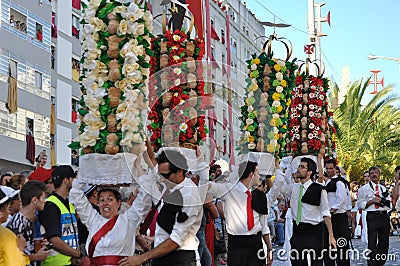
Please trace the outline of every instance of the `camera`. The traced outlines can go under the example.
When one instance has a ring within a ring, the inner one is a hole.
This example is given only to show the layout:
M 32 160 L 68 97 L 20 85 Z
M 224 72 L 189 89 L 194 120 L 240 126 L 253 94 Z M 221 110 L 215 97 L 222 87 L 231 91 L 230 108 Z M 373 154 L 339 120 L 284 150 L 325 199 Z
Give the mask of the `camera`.
M 47 245 L 46 243 L 46 250 L 48 250 L 53 249 L 53 244 L 52 243 L 48 243 Z
M 380 203 L 378 205 L 381 207 L 385 207 L 385 206 L 389 208 L 390 208 L 390 200 L 385 199 L 389 196 L 389 194 L 386 190 L 385 192 L 382 192 L 382 196 L 380 197 L 381 199 Z

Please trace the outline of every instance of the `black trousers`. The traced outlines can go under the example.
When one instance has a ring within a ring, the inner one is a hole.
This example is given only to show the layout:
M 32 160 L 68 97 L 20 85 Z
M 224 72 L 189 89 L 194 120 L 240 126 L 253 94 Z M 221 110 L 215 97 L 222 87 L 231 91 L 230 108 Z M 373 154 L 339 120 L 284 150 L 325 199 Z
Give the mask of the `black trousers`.
M 232 235 L 228 234 L 228 266 L 264 266 L 266 263 L 266 257 L 263 250 L 262 239 L 261 233 L 257 233 L 259 234 L 249 236 L 243 235 Z
M 348 218 L 347 213 L 339 213 L 337 214 L 332 214 L 331 218 L 334 237 L 337 243 L 337 251 L 334 252 L 332 251 L 326 255 L 324 260 L 326 266 L 336 265 L 341 266 L 350 266 L 350 256 L 349 251 L 350 249 L 349 242 L 351 238 L 351 232 L 348 226 Z M 325 248 L 329 249 L 329 235 L 326 229 L 326 237 Z
M 153 260 L 152 265 L 155 266 L 196 266 L 196 258 L 195 251 L 183 250 L 177 250 L 157 259 Z
M 368 249 L 371 250 L 370 254 L 368 257 L 368 266 L 377 266 L 384 265 L 386 261 L 388 252 L 389 244 L 389 240 L 390 224 L 389 217 L 386 211 L 371 211 L 367 213 L 366 219 L 367 221 L 368 243 Z
M 307 223 L 300 223 L 297 226 L 295 221 L 293 221 L 293 234 L 290 240 L 291 248 L 290 254 L 289 254 L 292 266 L 308 266 L 307 254 L 309 254 L 311 258 L 311 266 L 318 266 L 323 265 L 323 256 L 324 236 L 325 236 L 324 232 L 325 224 L 321 222 L 320 224 L 314 225 Z

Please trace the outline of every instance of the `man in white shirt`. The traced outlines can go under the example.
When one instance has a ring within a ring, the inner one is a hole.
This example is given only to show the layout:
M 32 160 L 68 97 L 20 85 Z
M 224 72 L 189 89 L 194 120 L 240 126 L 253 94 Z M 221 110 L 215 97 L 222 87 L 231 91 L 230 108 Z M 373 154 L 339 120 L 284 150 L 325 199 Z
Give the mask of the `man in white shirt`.
M 209 192 L 215 197 L 220 198 L 224 203 L 224 211 L 228 236 L 228 265 L 244 266 L 245 265 L 266 265 L 265 256 L 263 251 L 262 238 L 263 238 L 267 246 L 268 263 L 272 263 L 272 247 L 269 236 L 268 219 L 268 210 L 279 195 L 284 182 L 283 174 L 278 168 L 276 174 L 277 178 L 270 191 L 265 195 L 261 191 L 256 189 L 250 193 L 250 187 L 257 187 L 260 182 L 260 178 L 256 162 L 242 162 L 239 166 L 239 182 L 234 184 L 230 183 L 210 183 L 209 188 Z
M 339 245 L 337 253 L 333 253 L 334 257 L 327 256 L 327 261 L 325 261 L 326 265 L 335 265 L 335 260 L 337 265 L 350 266 L 350 257 L 348 253 L 350 249 L 349 245 L 349 241 L 351 238 L 351 233 L 348 224 L 348 218 L 347 211 L 349 207 L 348 204 L 348 200 L 350 195 L 349 190 L 346 186 L 348 182 L 343 178 L 336 175 L 336 162 L 334 159 L 330 159 L 325 163 L 325 167 L 328 178 L 328 180 L 325 184 L 325 188 L 327 192 L 330 214 L 331 212 L 332 227 L 335 239 L 341 238 L 346 240 L 346 245 Z
M 390 197 L 385 187 L 379 183 L 380 177 L 380 171 L 379 167 L 374 166 L 369 169 L 369 174 L 371 181 L 366 184 L 359 189 L 357 203 L 359 208 L 364 210 L 368 213 L 366 218 L 368 230 L 368 249 L 371 251 L 368 255 L 368 266 L 377 265 L 384 265 L 388 254 L 389 241 L 390 223 L 387 211 L 390 209 L 391 205 Z
M 141 255 L 128 257 L 123 259 L 119 262 L 121 266 L 136 265 L 140 265 L 149 260 L 153 260 L 152 265 L 157 266 L 167 266 L 171 265 L 178 266 L 196 266 L 196 252 L 199 242 L 196 236 L 197 231 L 199 230 L 203 213 L 203 203 L 200 196 L 199 190 L 195 183 L 189 178 L 185 178 L 185 174 L 188 168 L 187 162 L 185 157 L 177 151 L 173 150 L 164 150 L 157 156 L 158 172 L 165 185 L 163 193 L 161 208 L 157 217 L 157 222 L 154 245 L 154 249 Z
M 326 235 L 326 228 L 328 232 L 329 245 L 336 248 L 336 243 L 333 233 L 329 208 L 327 193 L 322 185 L 317 183 L 313 183 L 311 179 L 316 172 L 317 168 L 315 162 L 309 158 L 302 158 L 297 170 L 297 175 L 300 179 L 300 183 L 296 183 L 292 185 L 292 189 L 290 201 L 291 203 L 292 217 L 294 217 L 293 226 L 293 234 L 290 241 L 291 247 L 290 258 L 293 266 L 302 265 L 307 265 L 307 254 L 311 255 L 311 265 L 323 265 L 323 256 L 326 251 L 323 251 L 324 241 L 324 235 Z M 304 252 L 308 250 L 310 252 Z

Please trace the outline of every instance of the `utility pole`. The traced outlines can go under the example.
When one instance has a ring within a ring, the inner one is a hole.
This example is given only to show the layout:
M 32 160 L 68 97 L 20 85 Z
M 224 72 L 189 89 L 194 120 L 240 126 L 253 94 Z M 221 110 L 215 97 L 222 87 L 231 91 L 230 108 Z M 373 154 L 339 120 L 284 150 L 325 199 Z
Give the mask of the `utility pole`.
M 316 40 L 316 32 L 315 25 L 314 4 L 314 0 L 308 0 L 308 11 L 307 20 L 308 28 L 309 42 L 314 48 L 314 52 L 308 54 L 308 59 L 313 63 L 316 59 L 316 46 L 315 48 Z M 316 68 L 312 63 L 309 67 L 309 74 L 312 75 L 316 76 L 317 73 Z

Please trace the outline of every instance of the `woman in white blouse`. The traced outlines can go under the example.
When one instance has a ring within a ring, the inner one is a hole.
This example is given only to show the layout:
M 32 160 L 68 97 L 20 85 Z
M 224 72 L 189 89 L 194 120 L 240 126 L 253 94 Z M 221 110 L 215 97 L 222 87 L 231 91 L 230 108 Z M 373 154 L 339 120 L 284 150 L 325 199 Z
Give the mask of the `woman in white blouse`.
M 118 261 L 127 256 L 133 256 L 135 249 L 135 241 L 136 229 L 139 225 L 151 207 L 151 196 L 147 191 L 152 191 L 155 181 L 152 174 L 145 175 L 140 165 L 140 157 L 135 162 L 135 166 L 140 176 L 139 181 L 141 188 L 139 194 L 136 199 L 128 210 L 122 214 L 118 215 L 118 211 L 121 205 L 121 195 L 118 191 L 111 188 L 101 189 L 98 194 L 100 214 L 95 210 L 84 195 L 82 188 L 86 185 L 78 179 L 74 180 L 72 188 L 69 195 L 71 201 L 74 205 L 81 220 L 87 227 L 89 232 L 86 248 L 91 261 L 91 265 L 118 265 Z

